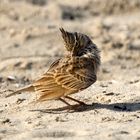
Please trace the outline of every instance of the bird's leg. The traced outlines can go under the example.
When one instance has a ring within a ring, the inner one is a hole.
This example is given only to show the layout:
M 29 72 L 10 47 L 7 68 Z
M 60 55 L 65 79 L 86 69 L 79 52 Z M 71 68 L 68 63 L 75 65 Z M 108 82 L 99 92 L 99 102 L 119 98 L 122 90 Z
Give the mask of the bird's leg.
M 70 104 L 63 99 L 61 98 L 58 99 L 67 105 L 70 106 L 72 106 Z
M 84 102 L 77 100 L 69 96 L 65 96 L 65 98 L 67 98 L 76 102 L 80 104 L 81 105 L 86 105 Z

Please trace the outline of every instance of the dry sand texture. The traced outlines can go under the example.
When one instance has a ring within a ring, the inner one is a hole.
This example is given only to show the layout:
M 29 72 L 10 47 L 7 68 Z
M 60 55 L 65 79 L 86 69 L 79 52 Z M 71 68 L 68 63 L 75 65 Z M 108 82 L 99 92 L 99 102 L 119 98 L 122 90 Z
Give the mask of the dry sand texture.
M 107 140 L 140 140 L 140 0 L 55 0 L 0 0 L 0 140 L 27 140 L 31 139 L 40 140 L 51 139 L 98 140 L 106 139 Z M 22 94 L 9 98 L 5 98 L 5 95 L 9 94 L 11 90 L 15 90 L 20 87 L 27 85 L 36 79 L 47 70 L 52 61 L 63 55 L 64 51 L 63 43 L 60 36 L 59 27 L 63 27 L 68 30 L 71 31 L 83 32 L 90 36 L 100 49 L 102 58 L 102 65 L 98 77 L 98 81 L 88 89 L 72 96 L 89 104 L 87 107 L 77 108 L 77 110 L 69 112 L 63 110 L 64 104 L 58 101 L 50 101 L 39 104 L 29 104 L 36 98 L 34 94 Z M 60 108 L 59 110 L 49 111 L 50 108 Z

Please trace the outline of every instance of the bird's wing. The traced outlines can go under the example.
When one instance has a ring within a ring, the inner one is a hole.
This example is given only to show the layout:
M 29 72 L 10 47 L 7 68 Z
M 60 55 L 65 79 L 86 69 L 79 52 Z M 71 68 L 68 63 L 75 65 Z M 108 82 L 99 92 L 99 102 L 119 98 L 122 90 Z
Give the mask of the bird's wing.
M 61 59 L 58 59 L 54 61 L 50 66 L 48 70 L 48 71 L 52 71 L 54 69 L 58 66 L 59 62 Z
M 62 59 L 52 71 L 51 67 L 47 73 L 43 75 L 43 77 L 36 81 L 33 85 L 35 87 L 35 91 L 36 91 L 41 94 L 40 95 L 39 101 L 42 101 L 52 99 L 56 99 L 62 96 L 69 94 L 74 93 L 78 91 L 86 88 L 96 81 L 96 76 L 94 73 L 94 69 L 91 69 L 90 67 L 92 66 L 92 62 L 89 61 L 90 65 L 87 66 L 87 61 L 88 60 L 80 58 L 82 59 L 77 58 L 73 59 L 69 59 L 65 58 L 67 59 Z M 87 67 L 90 66 L 89 68 Z
M 56 82 L 54 77 L 54 73 L 50 72 L 47 72 L 46 75 L 43 75 L 42 78 L 41 78 L 35 82 L 33 84 L 34 87 L 36 92 L 38 93 L 40 97 L 39 97 L 38 101 L 43 101 L 52 99 L 56 99 L 64 95 L 65 91 L 65 90 L 62 86 L 57 84 L 57 82 Z
M 63 87 L 72 90 L 76 90 L 78 91 L 86 88 L 96 81 L 96 73 L 94 73 L 94 66 L 93 61 L 87 58 L 81 57 L 74 57 L 67 61 L 64 60 L 66 59 L 61 60 L 65 62 L 64 68 L 60 70 L 56 70 L 57 74 L 55 76 L 56 82 Z

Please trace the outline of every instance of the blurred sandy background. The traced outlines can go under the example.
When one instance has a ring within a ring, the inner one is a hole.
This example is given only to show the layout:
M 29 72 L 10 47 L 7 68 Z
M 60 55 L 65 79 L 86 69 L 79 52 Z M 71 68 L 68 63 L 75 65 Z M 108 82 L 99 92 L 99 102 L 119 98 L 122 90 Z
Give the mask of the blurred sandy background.
M 27 140 L 31 139 L 39 140 L 52 139 L 95 140 L 128 140 L 140 140 L 140 0 L 0 0 L 0 140 Z M 4 98 L 12 91 L 29 84 L 45 72 L 51 63 L 56 59 L 63 56 L 64 50 L 63 42 L 59 31 L 59 27 L 62 27 L 69 31 L 75 31 L 84 33 L 90 36 L 94 43 L 101 49 L 102 65 L 100 71 L 98 74 L 98 81 L 88 89 L 72 96 L 87 103 L 89 106 L 69 112 L 67 110 L 63 110 L 64 104 L 58 101 L 50 101 L 38 104 L 29 104 L 36 98 L 34 94 L 22 94 L 8 98 Z M 49 109 L 54 109 L 59 107 L 59 110 L 49 111 Z

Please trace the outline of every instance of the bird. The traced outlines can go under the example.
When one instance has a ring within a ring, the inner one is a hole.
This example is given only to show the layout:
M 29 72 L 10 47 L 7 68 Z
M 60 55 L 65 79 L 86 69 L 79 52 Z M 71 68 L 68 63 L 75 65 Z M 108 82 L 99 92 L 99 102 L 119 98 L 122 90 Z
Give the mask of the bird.
M 97 73 L 101 64 L 100 51 L 90 38 L 90 37 L 82 33 L 76 32 L 69 32 L 65 30 L 62 28 L 60 28 L 61 35 L 64 42 L 64 45 L 66 49 L 67 55 L 66 53 L 63 57 L 56 60 L 52 63 L 47 71 L 37 80 L 28 86 L 18 90 L 6 96 L 7 97 L 13 96 L 14 95 L 19 94 L 22 92 L 36 92 L 36 94 L 40 96 L 39 97 L 36 101 L 37 102 L 41 102 L 49 100 L 59 100 L 66 104 L 66 105 L 70 106 L 71 104 L 64 99 L 68 99 L 73 101 L 79 104 L 80 105 L 85 105 L 85 103 L 74 98 L 69 95 L 71 95 L 81 91 L 87 88 L 97 81 Z

